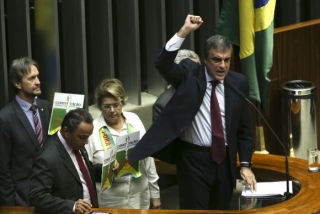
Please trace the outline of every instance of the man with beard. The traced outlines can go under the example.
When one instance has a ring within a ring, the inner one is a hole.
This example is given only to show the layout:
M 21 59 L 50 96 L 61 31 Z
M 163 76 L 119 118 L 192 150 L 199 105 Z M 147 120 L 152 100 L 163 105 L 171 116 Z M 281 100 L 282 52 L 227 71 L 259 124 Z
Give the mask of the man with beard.
M 32 164 L 36 157 L 40 149 L 45 142 L 47 137 L 48 127 L 50 119 L 51 107 L 48 101 L 37 98 L 41 93 L 38 65 L 35 61 L 26 57 L 13 60 L 11 65 L 9 77 L 15 93 L 14 99 L 0 111 L 0 206 L 28 206 L 29 181 L 31 176 Z

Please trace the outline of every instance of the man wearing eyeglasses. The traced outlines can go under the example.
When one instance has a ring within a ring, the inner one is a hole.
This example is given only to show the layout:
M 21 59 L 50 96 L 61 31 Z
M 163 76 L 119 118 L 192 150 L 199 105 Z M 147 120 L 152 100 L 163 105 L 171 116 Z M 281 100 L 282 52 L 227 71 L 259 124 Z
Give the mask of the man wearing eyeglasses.
M 253 148 L 249 104 L 224 84 L 232 84 L 245 94 L 249 92 L 248 80 L 242 75 L 229 70 L 232 53 L 232 44 L 224 37 L 217 35 L 210 37 L 205 43 L 203 52 L 204 64 L 200 65 L 189 59 L 184 59 L 178 64 L 174 63 L 174 59 L 185 38 L 203 24 L 201 17 L 192 15 L 188 15 L 183 26 L 167 43 L 157 57 L 156 66 L 162 76 L 172 85 L 176 88 L 176 92 L 153 124 L 128 157 L 134 160 L 148 156 L 153 156 L 167 162 L 177 164 L 177 174 L 179 190 L 180 209 L 229 209 L 233 189 L 236 185 L 237 169 L 237 152 L 241 163 L 240 175 L 251 187 L 251 191 L 255 190 L 256 181 L 250 167 Z

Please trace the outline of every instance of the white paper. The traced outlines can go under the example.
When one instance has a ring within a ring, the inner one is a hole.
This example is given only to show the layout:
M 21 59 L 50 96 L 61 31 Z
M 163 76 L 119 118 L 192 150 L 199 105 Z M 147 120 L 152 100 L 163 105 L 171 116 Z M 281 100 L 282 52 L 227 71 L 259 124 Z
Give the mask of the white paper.
M 287 186 L 286 181 L 278 181 L 274 182 L 257 182 L 257 191 L 251 192 L 251 191 L 250 187 L 246 186 L 244 186 L 243 190 L 241 195 L 247 197 L 260 197 L 267 196 L 284 195 L 284 194 L 287 190 Z M 292 181 L 289 181 L 289 192 L 292 193 Z

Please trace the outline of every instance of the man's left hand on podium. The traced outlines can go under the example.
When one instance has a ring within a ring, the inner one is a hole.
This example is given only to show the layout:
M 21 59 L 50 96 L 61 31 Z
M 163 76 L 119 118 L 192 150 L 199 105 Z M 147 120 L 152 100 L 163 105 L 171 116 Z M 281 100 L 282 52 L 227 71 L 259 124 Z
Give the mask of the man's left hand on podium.
M 240 172 L 240 174 L 245 183 L 245 185 L 249 186 L 252 192 L 256 191 L 256 180 L 254 175 L 251 169 L 252 168 L 245 167 L 241 167 Z

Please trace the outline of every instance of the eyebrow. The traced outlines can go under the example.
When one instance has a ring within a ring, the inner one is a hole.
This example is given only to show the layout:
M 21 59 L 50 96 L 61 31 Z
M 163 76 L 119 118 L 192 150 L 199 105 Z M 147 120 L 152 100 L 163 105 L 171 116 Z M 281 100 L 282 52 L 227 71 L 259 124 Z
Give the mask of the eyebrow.
M 103 103 L 100 105 L 109 105 L 118 104 L 122 101 L 117 101 L 119 102 L 109 103 Z
M 211 58 L 216 59 L 222 60 L 229 59 L 231 58 L 231 56 L 223 58 L 214 56 L 214 57 Z
M 212 59 L 216 61 L 220 61 L 225 60 L 223 61 L 228 61 L 232 58 L 230 57 L 232 56 L 224 58 L 216 57 L 212 57 Z

